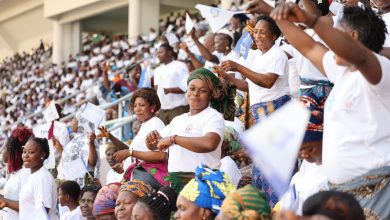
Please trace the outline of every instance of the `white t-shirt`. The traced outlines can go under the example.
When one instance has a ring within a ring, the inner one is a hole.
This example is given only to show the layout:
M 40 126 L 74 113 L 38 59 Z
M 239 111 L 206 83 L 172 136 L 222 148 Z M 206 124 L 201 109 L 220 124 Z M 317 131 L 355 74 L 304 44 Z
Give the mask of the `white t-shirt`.
M 281 209 L 286 210 L 290 210 L 295 211 L 295 214 L 302 215 L 302 211 L 303 203 L 312 195 L 321 191 L 328 190 L 329 188 L 328 183 L 327 176 L 322 172 L 321 167 L 314 163 L 310 163 L 304 160 L 299 171 L 293 176 L 290 182 L 290 189 L 283 196 L 280 202 Z M 296 198 L 294 200 L 294 193 Z M 295 187 L 295 193 L 293 191 Z
M 151 151 L 147 148 L 145 141 L 146 137 L 150 132 L 155 130 L 160 131 L 165 127 L 165 124 L 157 117 L 153 117 L 141 125 L 139 131 L 132 141 L 130 145 L 131 149 L 139 151 L 147 152 Z M 130 157 L 126 159 L 124 163 L 124 170 L 126 170 L 132 163 L 132 158 Z
M 218 64 L 208 61 L 206 61 L 204 67 L 204 68 L 209 69 L 211 69 L 213 66 L 218 65 Z M 221 61 L 221 58 L 224 56 L 223 53 L 221 53 L 216 51 L 215 50 L 212 54 L 216 56 L 217 56 L 218 60 Z
M 40 169 L 30 175 L 25 183 L 24 183 L 20 192 L 19 201 L 19 215 L 20 219 L 25 219 L 27 218 L 38 209 L 43 209 L 43 207 L 49 208 L 49 213 L 48 213 L 50 220 L 54 220 L 58 219 L 56 215 L 57 193 L 57 189 L 56 184 L 53 177 L 49 171 L 46 168 L 42 167 Z
M 221 155 L 221 147 L 224 136 L 224 118 L 220 113 L 211 107 L 208 107 L 201 112 L 192 116 L 188 112 L 178 116 L 173 119 L 170 124 L 163 129 L 160 134 L 163 137 L 167 137 L 174 135 L 189 137 L 200 137 L 205 135 L 210 132 L 217 133 L 221 138 L 220 142 L 216 150 L 208 153 L 196 153 L 177 145 L 174 145 L 169 148 L 168 171 L 171 172 L 195 172 L 196 167 L 200 164 L 204 164 L 213 169 L 218 168 Z
M 325 104 L 324 117 L 323 150 L 322 160 L 325 174 L 329 177 L 329 181 L 336 184 L 343 183 L 351 179 L 362 175 L 373 169 L 390 165 L 390 60 L 382 56 L 375 54 L 381 66 L 382 72 L 382 76 L 381 80 L 377 85 L 373 85 L 368 82 L 359 71 L 351 72 L 345 67 L 336 65 L 333 52 L 327 52 L 323 59 L 323 65 L 326 73 L 330 81 L 335 84 Z
M 279 75 L 279 76 L 272 88 L 269 89 L 261 87 L 257 85 L 247 78 L 248 86 L 249 90 L 250 106 L 261 102 L 265 102 L 274 100 L 283 96 L 289 94 L 288 75 L 288 61 L 287 56 L 284 51 L 280 49 L 277 45 L 273 45 L 273 47 L 263 54 L 257 56 L 250 69 L 255 72 L 259 74 L 273 73 Z
M 67 212 L 62 215 L 64 216 L 61 216 L 60 220 L 84 220 L 87 218 L 82 217 L 82 215 L 79 205 L 77 208 L 72 211 Z
M 106 185 L 112 183 L 116 183 L 121 182 L 121 181 L 123 178 L 123 174 L 124 173 L 120 174 L 116 172 L 111 168 L 110 169 L 107 173 L 106 178 Z
M 289 55 L 293 57 L 295 63 L 295 67 L 300 77 L 309 79 L 314 80 L 327 80 L 327 77 L 323 74 L 306 58 L 297 50 L 293 47 L 290 45 L 287 44 L 283 45 L 283 50 L 287 52 Z
M 25 168 L 21 168 L 21 169 L 14 173 L 10 175 L 3 189 L 4 197 L 4 198 L 9 199 L 15 201 L 19 201 L 19 194 L 23 184 L 25 183 L 27 179 L 30 174 L 30 169 Z M 19 212 L 16 211 L 7 207 L 5 207 L 3 212 L 0 212 L 2 215 L 1 214 L 3 220 L 10 220 L 19 219 Z
M 387 13 L 382 15 L 382 18 L 385 23 L 388 30 L 389 32 L 390 28 L 390 12 Z M 386 37 L 383 47 L 390 47 L 390 33 L 388 33 L 387 32 Z
M 224 156 L 226 157 L 222 158 L 220 162 L 221 162 L 220 171 L 221 171 L 225 172 L 229 179 L 232 184 L 237 188 L 240 180 L 242 177 L 242 175 L 236 164 L 232 159 L 230 156 Z
M 168 64 L 162 64 L 154 70 L 154 83 L 157 87 L 157 93 L 161 103 L 161 109 L 166 110 L 172 109 L 180 106 L 184 106 L 188 105 L 185 94 L 186 93 L 179 94 L 170 93 L 166 94 L 164 92 L 164 88 L 170 88 L 179 87 L 184 93 L 187 89 L 187 79 L 189 75 L 188 69 L 186 65 L 182 62 L 174 60 Z

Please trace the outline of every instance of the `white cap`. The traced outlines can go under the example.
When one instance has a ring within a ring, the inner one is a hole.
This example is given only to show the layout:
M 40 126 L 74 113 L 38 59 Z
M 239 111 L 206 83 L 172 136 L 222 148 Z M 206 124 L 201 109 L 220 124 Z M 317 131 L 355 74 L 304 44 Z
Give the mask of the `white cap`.
M 231 37 L 232 40 L 234 40 L 234 38 L 233 33 L 228 30 L 229 29 L 224 28 L 220 30 L 216 33 L 219 34 L 225 34 Z

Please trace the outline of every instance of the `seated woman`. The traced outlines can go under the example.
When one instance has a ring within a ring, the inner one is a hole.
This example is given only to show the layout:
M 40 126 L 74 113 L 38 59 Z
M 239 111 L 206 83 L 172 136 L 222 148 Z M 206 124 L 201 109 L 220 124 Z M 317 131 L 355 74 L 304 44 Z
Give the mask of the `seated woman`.
M 4 220 L 19 219 L 19 201 L 19 194 L 23 184 L 25 183 L 27 179 L 30 174 L 30 170 L 26 168 L 23 168 L 23 162 L 22 157 L 23 147 L 29 139 L 33 134 L 32 130 L 25 127 L 21 127 L 13 130 L 10 136 L 6 141 L 3 147 L 3 162 L 7 163 L 7 169 L 9 177 L 3 189 L 4 197 L 0 197 L 0 208 L 4 210 L 2 214 Z
M 153 190 L 151 186 L 141 181 L 137 180 L 131 180 L 133 181 L 129 181 L 122 184 L 115 206 L 115 216 L 116 216 L 118 220 L 126 220 L 131 219 L 133 208 L 136 203 L 138 199 L 153 192 Z
M 118 196 L 119 191 L 121 184 L 119 183 L 112 183 L 102 187 L 97 194 L 94 201 L 92 213 L 96 218 L 96 220 L 116 220 L 115 213 L 114 215 L 115 206 Z
M 221 147 L 224 135 L 224 119 L 233 120 L 235 109 L 234 99 L 236 90 L 224 81 L 215 76 L 215 74 L 204 68 L 199 68 L 192 73 L 187 80 L 188 88 L 186 95 L 190 108 L 190 112 L 180 115 L 173 119 L 171 123 L 160 132 L 156 131 L 151 132 L 147 137 L 146 143 L 149 149 L 163 151 L 168 149 L 169 153 L 168 165 L 169 179 L 171 186 L 176 192 L 180 192 L 184 185 L 194 177 L 194 170 L 200 164 L 204 164 L 212 168 L 218 168 L 221 155 Z
M 183 189 L 180 193 L 177 200 L 177 206 L 178 210 L 175 214 L 175 218 L 183 220 L 190 219 L 199 220 L 214 219 L 219 212 L 223 201 L 229 193 L 235 190 L 234 186 L 230 182 L 225 174 L 218 170 L 212 170 L 203 165 L 199 165 L 196 169 L 195 174 L 195 178 L 190 181 Z
M 154 152 L 149 150 L 146 146 L 145 140 L 148 133 L 155 130 L 161 130 L 165 127 L 164 123 L 154 114 L 160 109 L 160 102 L 156 92 L 150 88 L 143 88 L 135 91 L 130 101 L 130 108 L 134 111 L 137 118 L 142 124 L 137 134 L 129 146 L 119 140 L 110 133 L 104 127 L 100 128 L 103 137 L 108 137 L 119 151 L 114 154 L 114 159 L 119 163 L 125 160 L 124 167 L 125 173 L 123 177 L 126 180 L 131 180 L 134 169 L 140 169 L 144 170 L 154 177 L 154 179 L 158 181 L 157 185 L 165 186 L 169 184 L 165 180 L 167 173 L 167 152 Z M 151 180 L 141 179 L 151 185 L 152 185 Z
M 54 220 L 58 219 L 56 214 L 57 198 L 57 188 L 53 177 L 49 171 L 43 166 L 43 162 L 49 157 L 49 147 L 48 140 L 44 138 L 31 137 L 24 147 L 22 156 L 24 168 L 30 168 L 30 175 L 23 185 L 19 195 L 20 195 L 19 202 L 19 219 L 27 219 L 32 215 L 49 216 L 49 219 Z M 42 213 L 43 210 L 47 213 Z
M 132 219 L 141 220 L 167 220 L 171 219 L 171 212 L 176 210 L 176 206 L 177 194 L 172 188 L 168 187 L 162 187 L 158 192 L 154 192 L 143 197 L 138 200 L 133 209 L 132 214 Z
M 247 186 L 243 187 L 234 192 L 231 192 L 222 203 L 221 210 L 215 220 L 245 219 L 252 220 L 271 220 L 271 210 L 266 200 L 264 193 L 257 188 L 248 184 Z

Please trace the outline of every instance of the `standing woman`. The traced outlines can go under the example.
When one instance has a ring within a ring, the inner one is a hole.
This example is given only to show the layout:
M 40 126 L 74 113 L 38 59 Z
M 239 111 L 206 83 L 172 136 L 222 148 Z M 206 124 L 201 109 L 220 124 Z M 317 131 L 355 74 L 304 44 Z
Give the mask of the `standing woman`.
M 192 73 L 187 80 L 188 88 L 186 95 L 190 107 L 190 111 L 174 118 L 171 123 L 164 128 L 161 132 L 154 131 L 149 134 L 146 139 L 146 143 L 149 149 L 154 150 L 168 150 L 169 154 L 168 163 L 169 180 L 172 188 L 178 193 L 184 186 L 189 181 L 194 177 L 195 168 L 200 164 L 204 164 L 212 168 L 218 168 L 221 155 L 221 147 L 224 135 L 224 118 L 228 120 L 233 120 L 235 111 L 234 96 L 235 98 L 235 89 L 222 79 L 218 78 L 214 73 L 204 68 L 199 68 Z
M 390 216 L 390 206 L 382 205 L 388 202 L 390 163 L 390 128 L 390 60 L 378 54 L 382 50 L 387 30 L 384 22 L 377 14 L 368 9 L 364 10 L 358 7 L 348 7 L 344 9 L 343 15 L 336 28 L 329 26 L 323 18 L 307 12 L 292 4 L 283 4 L 275 9 L 271 14 L 277 21 L 279 26 L 291 44 L 314 64 L 321 72 L 325 73 L 334 86 L 325 104 L 322 156 L 322 169 L 331 184 L 331 188 L 338 190 L 351 192 L 368 213 L 374 213 L 381 219 Z M 297 28 L 292 22 L 302 22 L 313 29 L 330 49 L 330 51 L 321 44 L 312 40 L 308 35 Z M 373 185 L 384 182 L 388 183 L 369 191 Z
M 30 173 L 30 170 L 22 167 L 23 163 L 22 157 L 23 147 L 27 141 L 33 134 L 32 130 L 26 127 L 17 128 L 12 131 L 11 135 L 8 139 L 3 147 L 3 160 L 7 165 L 7 170 L 9 174 L 9 178 L 6 183 L 4 187 L 4 197 L 0 199 L 0 206 L 4 211 L 2 212 L 2 216 L 4 220 L 8 220 L 19 219 L 19 201 L 19 193 L 21 189 L 22 185 L 27 179 Z
M 257 48 L 261 51 L 255 59 L 250 69 L 235 62 L 230 60 L 221 63 L 220 67 L 215 67 L 214 69 L 220 77 L 227 79 L 236 85 L 238 89 L 249 92 L 249 98 L 251 114 L 256 123 L 258 123 L 267 116 L 279 108 L 290 100 L 288 80 L 288 61 L 287 56 L 283 50 L 274 43 L 281 33 L 274 20 L 267 16 L 263 15 L 258 17 L 254 32 L 254 38 Z M 252 174 L 254 185 L 266 192 L 266 196 L 271 206 L 278 202 L 278 198 L 258 168 L 254 166 Z M 247 78 L 245 80 L 238 79 L 226 73 L 227 71 L 237 71 Z
M 23 164 L 25 168 L 30 168 L 31 173 L 27 180 L 24 184 L 20 192 L 19 205 L 19 215 L 20 219 L 27 219 L 32 213 L 36 213 L 41 209 L 47 212 L 50 220 L 55 220 L 59 218 L 56 215 L 57 191 L 56 185 L 53 177 L 51 174 L 43 165 L 44 160 L 48 158 L 49 154 L 49 145 L 46 138 L 41 138 L 31 137 L 24 147 L 22 156 L 23 160 Z

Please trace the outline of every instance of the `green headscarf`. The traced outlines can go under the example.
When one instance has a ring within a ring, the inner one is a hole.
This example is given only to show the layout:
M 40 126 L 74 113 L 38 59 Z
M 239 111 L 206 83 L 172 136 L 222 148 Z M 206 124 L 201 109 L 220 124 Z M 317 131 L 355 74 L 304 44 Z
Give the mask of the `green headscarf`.
M 233 121 L 235 114 L 235 105 L 234 100 L 236 95 L 236 91 L 234 86 L 230 83 L 221 78 L 218 78 L 214 73 L 209 70 L 205 68 L 198 68 L 188 77 L 187 84 L 194 79 L 199 79 L 206 82 L 210 88 L 212 92 L 210 103 L 211 103 L 211 107 L 215 109 L 223 115 L 225 120 Z

